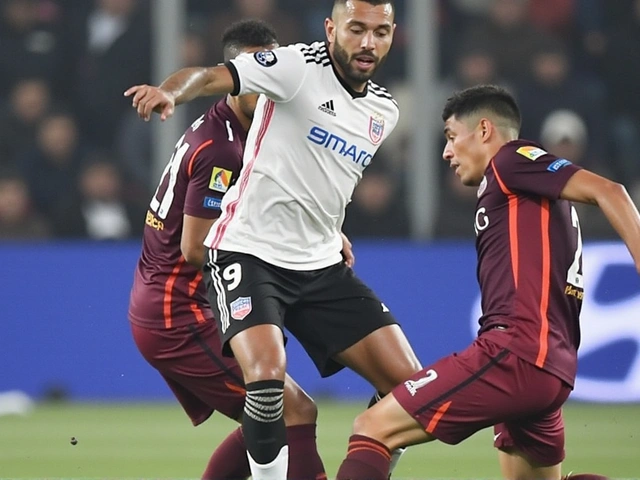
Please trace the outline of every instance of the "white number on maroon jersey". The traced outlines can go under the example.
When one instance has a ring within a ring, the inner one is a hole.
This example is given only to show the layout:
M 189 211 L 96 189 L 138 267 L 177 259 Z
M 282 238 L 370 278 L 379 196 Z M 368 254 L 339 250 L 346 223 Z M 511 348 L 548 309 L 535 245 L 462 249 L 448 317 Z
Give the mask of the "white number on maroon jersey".
M 189 143 L 184 143 L 185 135 L 183 135 L 176 144 L 174 152 L 164 170 L 158 187 L 151 201 L 150 208 L 160 219 L 166 219 L 169 210 L 174 199 L 174 191 L 181 162 L 186 153 L 190 147 Z M 158 198 L 160 187 L 164 182 L 168 174 L 169 178 L 167 186 L 162 198 Z
M 577 229 L 577 244 L 573 262 L 567 272 L 567 283 L 581 289 L 584 288 L 583 276 L 580 270 L 580 262 L 582 255 L 582 248 L 583 250 L 580 225 L 578 215 L 576 209 L 572 205 L 571 210 L 572 226 Z

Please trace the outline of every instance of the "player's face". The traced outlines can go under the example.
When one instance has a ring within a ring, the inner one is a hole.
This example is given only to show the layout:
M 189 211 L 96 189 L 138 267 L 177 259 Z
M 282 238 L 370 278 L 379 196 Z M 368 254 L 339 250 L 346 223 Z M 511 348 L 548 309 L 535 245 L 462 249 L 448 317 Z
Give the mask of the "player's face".
M 446 144 L 443 153 L 443 158 L 450 163 L 451 168 L 455 168 L 455 173 L 461 180 L 464 185 L 471 186 L 476 186 L 480 185 L 487 165 L 482 150 L 482 136 L 479 130 L 479 124 L 472 124 L 468 121 L 459 121 L 453 115 L 445 123 L 445 132 Z
M 393 21 L 394 13 L 391 4 L 374 5 L 358 0 L 348 0 L 345 6 L 340 5 L 334 9 L 333 18 L 325 20 L 325 27 L 332 57 L 338 71 L 351 86 L 358 89 L 370 79 L 384 61 L 391 47 L 395 25 Z

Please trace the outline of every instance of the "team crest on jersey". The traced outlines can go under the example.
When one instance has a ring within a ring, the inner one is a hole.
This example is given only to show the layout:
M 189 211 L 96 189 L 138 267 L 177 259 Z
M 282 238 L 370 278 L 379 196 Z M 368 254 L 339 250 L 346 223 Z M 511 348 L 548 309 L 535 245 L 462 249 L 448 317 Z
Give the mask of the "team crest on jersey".
M 385 121 L 383 115 L 377 113 L 372 114 L 370 117 L 369 132 L 370 138 L 373 144 L 376 145 L 380 143 L 382 139 L 384 131 Z
M 534 161 L 548 153 L 546 151 L 540 148 L 532 146 L 525 146 L 517 149 L 516 152 L 532 161 Z
M 486 176 L 482 179 L 481 183 L 478 188 L 477 195 L 478 198 L 484 193 L 487 187 L 487 181 Z
M 209 185 L 209 189 L 223 193 L 227 191 L 230 185 L 232 176 L 232 172 L 230 170 L 224 169 L 220 167 L 213 167 L 212 173 Z
M 274 52 L 272 51 L 262 51 L 254 53 L 255 60 L 261 65 L 265 67 L 270 67 L 276 64 L 278 60 Z
M 230 304 L 230 309 L 231 317 L 236 320 L 243 320 L 252 310 L 252 301 L 251 297 L 239 297 Z

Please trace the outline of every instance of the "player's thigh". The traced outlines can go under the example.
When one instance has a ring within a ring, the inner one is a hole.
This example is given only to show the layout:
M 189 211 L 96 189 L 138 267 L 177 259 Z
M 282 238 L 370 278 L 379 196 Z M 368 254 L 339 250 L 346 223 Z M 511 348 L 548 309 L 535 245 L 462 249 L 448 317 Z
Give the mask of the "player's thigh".
M 404 380 L 421 369 L 421 365 L 399 325 L 389 325 L 380 328 L 370 333 L 345 350 L 339 353 L 334 357 L 337 361 L 353 370 L 371 383 L 380 392 L 387 393 Z
M 132 326 L 135 342 L 144 349 L 143 355 L 148 362 L 159 371 L 187 414 L 195 425 L 202 423 L 216 410 L 233 419 L 238 419 L 243 409 L 245 392 L 242 371 L 234 359 L 223 356 L 219 336 L 214 322 L 206 323 L 165 330 L 153 330 Z
M 300 342 L 315 363 L 322 376 L 330 376 L 348 365 L 371 381 L 376 377 L 372 373 L 376 365 L 384 376 L 390 370 L 399 365 L 404 366 L 403 375 L 398 374 L 396 384 L 421 366 L 393 316 L 376 295 L 343 263 L 320 271 L 305 293 L 301 301 L 286 316 L 286 326 Z M 375 340 L 371 342 L 367 341 L 359 352 L 343 353 L 368 337 Z M 384 382 L 374 382 L 385 388 Z M 388 391 L 391 387 L 381 389 Z M 385 361 L 393 358 L 392 362 Z
M 277 326 L 282 336 L 284 314 L 288 304 L 295 299 L 296 285 L 278 269 L 252 256 L 239 253 L 210 250 L 208 263 L 204 267 L 206 285 L 211 306 L 217 321 L 222 339 L 223 351 L 226 355 L 231 355 L 229 340 L 239 333 L 256 326 L 273 325 Z M 249 335 L 246 339 L 250 340 L 257 335 Z M 251 350 L 255 349 L 252 343 Z M 272 330 L 267 328 L 267 332 Z
M 508 350 L 482 337 L 477 339 L 464 351 L 443 358 L 412 376 L 392 391 L 399 404 L 422 425 L 426 432 L 447 444 L 457 444 L 480 430 L 499 423 L 529 417 L 549 408 L 556 399 L 561 384 L 557 384 L 555 390 L 540 390 L 527 382 L 526 372 L 521 369 L 524 362 Z

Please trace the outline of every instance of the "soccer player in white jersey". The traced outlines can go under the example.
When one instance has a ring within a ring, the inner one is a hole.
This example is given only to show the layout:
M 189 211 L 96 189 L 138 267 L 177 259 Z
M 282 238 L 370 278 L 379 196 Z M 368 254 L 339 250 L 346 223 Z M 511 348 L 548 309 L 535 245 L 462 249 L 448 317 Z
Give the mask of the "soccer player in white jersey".
M 323 376 L 330 376 L 346 366 L 360 374 L 384 395 L 422 367 L 391 312 L 343 261 L 341 229 L 345 210 L 355 187 L 379 146 L 395 127 L 399 114 L 397 105 L 387 91 L 370 80 L 389 52 L 395 27 L 393 0 L 335 0 L 331 18 L 325 20 L 327 42 L 300 44 L 244 55 L 216 67 L 183 69 L 170 76 L 159 87 L 136 85 L 125 92 L 142 118 L 149 120 L 153 111 L 164 119 L 170 117 L 176 105 L 204 95 L 261 93 L 247 141 L 240 178 L 223 199 L 222 214 L 205 239 L 209 260 L 205 268 L 209 294 L 227 355 L 233 353 L 242 369 L 247 390 L 243 426 L 253 480 L 286 479 L 288 450 L 283 419 L 283 384 L 286 366 L 285 328 L 299 340 Z

